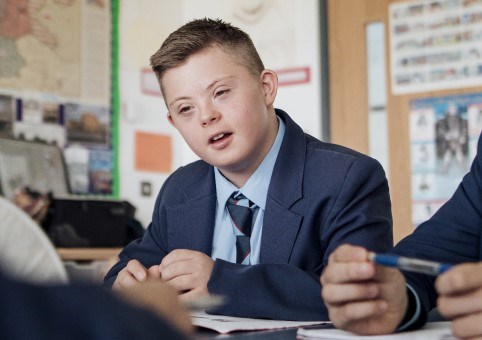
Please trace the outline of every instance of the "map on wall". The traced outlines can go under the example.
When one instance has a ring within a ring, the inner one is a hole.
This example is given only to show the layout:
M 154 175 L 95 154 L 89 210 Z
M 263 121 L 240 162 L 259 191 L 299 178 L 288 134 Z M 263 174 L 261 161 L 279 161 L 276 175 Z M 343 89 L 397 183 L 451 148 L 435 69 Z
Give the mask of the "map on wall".
M 59 95 L 80 98 L 80 53 L 81 49 L 80 2 L 73 0 L 29 0 L 5 0 L 5 5 L 1 7 L 0 44 L 1 48 L 0 59 L 0 87 L 5 88 L 57 93 Z

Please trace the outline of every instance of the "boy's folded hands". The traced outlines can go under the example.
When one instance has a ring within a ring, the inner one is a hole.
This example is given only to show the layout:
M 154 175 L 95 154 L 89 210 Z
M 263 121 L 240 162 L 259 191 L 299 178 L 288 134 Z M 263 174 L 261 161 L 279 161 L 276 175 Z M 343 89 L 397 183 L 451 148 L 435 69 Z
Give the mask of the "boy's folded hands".
M 113 285 L 113 289 L 119 289 L 132 287 L 138 283 L 153 279 L 161 279 L 177 291 L 180 295 L 180 301 L 188 301 L 203 296 L 210 295 L 207 286 L 215 262 L 208 256 L 203 253 L 196 251 L 184 249 L 176 249 L 170 253 L 162 260 L 161 264 L 146 268 L 142 263 L 137 260 L 130 260 L 125 268 L 120 271 Z

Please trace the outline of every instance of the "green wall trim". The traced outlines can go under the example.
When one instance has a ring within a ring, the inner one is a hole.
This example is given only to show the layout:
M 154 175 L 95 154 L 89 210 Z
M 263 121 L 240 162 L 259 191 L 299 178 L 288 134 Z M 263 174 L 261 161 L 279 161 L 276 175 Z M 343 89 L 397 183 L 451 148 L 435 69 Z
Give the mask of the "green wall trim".
M 119 127 L 120 105 L 119 73 L 119 18 L 120 0 L 111 0 L 111 20 L 112 24 L 111 45 L 111 87 L 112 95 L 111 93 L 112 121 L 112 142 L 113 162 L 112 185 L 112 194 L 113 198 L 119 198 L 120 192 L 119 163 Z

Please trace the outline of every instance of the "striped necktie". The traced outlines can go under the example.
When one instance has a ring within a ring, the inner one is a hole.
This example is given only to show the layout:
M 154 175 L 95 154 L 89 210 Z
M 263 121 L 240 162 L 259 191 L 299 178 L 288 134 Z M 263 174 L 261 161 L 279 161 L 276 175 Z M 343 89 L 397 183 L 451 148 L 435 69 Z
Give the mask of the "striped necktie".
M 234 225 L 240 233 L 236 237 L 236 263 L 249 264 L 249 255 L 251 251 L 250 244 L 250 240 L 254 219 L 255 213 L 258 208 L 254 203 L 248 200 L 244 195 L 237 193 L 233 193 L 227 201 L 226 206 L 231 219 Z

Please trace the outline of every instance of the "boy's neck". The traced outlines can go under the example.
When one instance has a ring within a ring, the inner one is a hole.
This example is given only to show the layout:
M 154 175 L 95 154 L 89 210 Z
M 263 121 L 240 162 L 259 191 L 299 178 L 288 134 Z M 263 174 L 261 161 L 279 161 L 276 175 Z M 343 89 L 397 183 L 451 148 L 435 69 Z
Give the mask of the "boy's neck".
M 220 173 L 229 181 L 239 189 L 239 188 L 243 187 L 250 178 L 258 168 L 265 158 L 271 149 L 276 139 L 277 134 L 279 129 L 279 122 L 277 116 L 273 108 L 271 119 L 275 119 L 275 124 L 276 128 L 269 134 L 270 141 L 269 145 L 262 156 L 257 163 L 253 164 L 249 167 L 238 172 L 236 171 L 223 170 L 219 169 Z
M 252 173 L 245 175 L 241 175 L 239 176 L 235 174 L 230 174 L 229 176 L 225 175 L 221 169 L 220 172 L 228 181 L 234 185 L 239 189 L 244 186 L 249 179 L 251 177 Z

